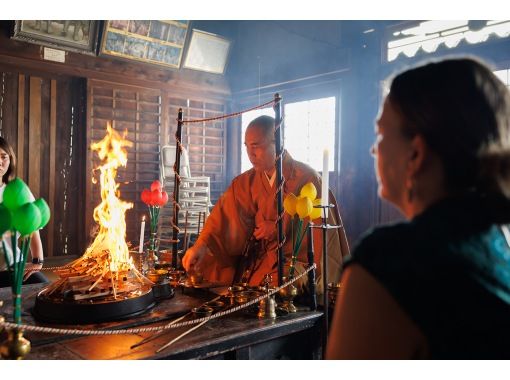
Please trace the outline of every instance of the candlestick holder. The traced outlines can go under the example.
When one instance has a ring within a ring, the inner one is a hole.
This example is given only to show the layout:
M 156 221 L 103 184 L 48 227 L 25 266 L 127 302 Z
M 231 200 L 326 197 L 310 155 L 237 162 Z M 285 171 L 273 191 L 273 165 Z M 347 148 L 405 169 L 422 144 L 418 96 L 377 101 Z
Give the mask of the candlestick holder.
M 4 359 L 18 360 L 22 359 L 30 352 L 31 348 L 31 343 L 27 339 L 23 337 L 23 330 L 16 328 L 7 331 L 7 340 L 3 342 L 0 346 L 0 356 Z
M 328 224 L 327 219 L 328 212 L 325 211 L 336 206 L 333 204 L 329 204 L 327 205 L 322 205 L 314 206 L 314 208 L 322 208 L 322 222 L 320 225 L 316 225 L 310 224 L 310 228 L 318 228 L 322 230 L 322 263 L 323 261 L 322 269 L 323 291 L 324 324 L 323 327 L 324 331 L 323 340 L 323 354 L 324 356 L 327 344 L 327 340 L 329 329 L 329 317 L 328 294 L 327 290 L 328 286 L 327 272 L 328 274 L 327 261 L 328 258 L 327 253 L 327 231 L 331 229 L 338 229 L 343 228 L 343 225 L 332 225 Z

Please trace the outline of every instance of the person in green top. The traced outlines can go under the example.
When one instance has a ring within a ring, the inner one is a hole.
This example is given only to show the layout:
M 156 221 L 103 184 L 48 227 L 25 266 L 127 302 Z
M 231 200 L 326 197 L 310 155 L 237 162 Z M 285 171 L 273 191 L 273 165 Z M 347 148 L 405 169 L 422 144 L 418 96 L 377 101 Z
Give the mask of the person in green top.
M 408 221 L 373 229 L 366 234 L 356 246 L 342 276 L 342 286 L 332 321 L 326 357 L 330 359 L 350 358 L 383 359 L 413 358 L 484 359 L 510 358 L 510 230 L 510 92 L 484 63 L 472 58 L 451 58 L 417 66 L 398 75 L 393 79 L 375 126 L 376 137 L 371 152 L 374 157 L 379 196 L 399 208 Z

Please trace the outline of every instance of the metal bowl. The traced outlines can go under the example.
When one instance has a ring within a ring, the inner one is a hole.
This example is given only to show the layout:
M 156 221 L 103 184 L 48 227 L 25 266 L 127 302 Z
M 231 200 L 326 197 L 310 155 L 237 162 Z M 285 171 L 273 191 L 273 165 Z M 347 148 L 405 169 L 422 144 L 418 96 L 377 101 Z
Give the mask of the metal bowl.
M 251 290 L 244 290 L 246 291 L 242 291 L 235 294 L 235 300 L 237 304 L 243 304 L 247 302 L 257 298 L 263 294 L 262 292 Z
M 165 269 L 154 269 L 156 270 L 149 271 L 147 274 L 147 278 L 153 282 L 154 283 L 161 283 L 165 281 L 169 272 Z
M 240 292 L 244 291 L 246 289 L 243 286 L 235 285 L 228 288 L 228 293 L 232 295 L 233 295 Z
M 201 306 L 199 307 L 193 308 L 192 311 L 195 317 L 199 318 L 206 317 L 210 316 L 213 312 L 214 311 L 212 307 L 206 306 Z
M 212 301 L 204 303 L 204 306 L 212 308 L 215 311 L 221 310 L 225 305 L 225 303 L 221 301 Z

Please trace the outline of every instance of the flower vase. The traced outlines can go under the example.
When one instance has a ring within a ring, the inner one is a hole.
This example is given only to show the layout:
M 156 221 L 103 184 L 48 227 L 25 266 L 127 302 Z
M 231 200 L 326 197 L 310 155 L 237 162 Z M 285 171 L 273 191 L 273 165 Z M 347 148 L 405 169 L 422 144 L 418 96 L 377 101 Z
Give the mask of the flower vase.
M 159 250 L 159 240 L 157 237 L 157 233 L 155 232 L 151 232 L 150 235 L 149 246 L 149 250 L 151 250 L 157 253 Z
M 8 336 L 7 340 L 3 342 L 0 346 L 0 356 L 5 359 L 18 360 L 22 359 L 29 353 L 31 348 L 31 344 L 28 340 L 23 337 L 23 330 L 15 328 L 7 332 Z

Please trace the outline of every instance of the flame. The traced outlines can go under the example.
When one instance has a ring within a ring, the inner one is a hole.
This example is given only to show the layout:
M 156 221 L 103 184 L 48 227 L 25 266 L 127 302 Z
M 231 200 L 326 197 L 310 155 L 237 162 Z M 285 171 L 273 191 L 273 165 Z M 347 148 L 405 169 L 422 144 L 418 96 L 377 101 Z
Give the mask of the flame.
M 123 148 L 133 146 L 132 142 L 124 139 L 127 132 L 122 136 L 111 127 L 110 123 L 107 123 L 107 135 L 100 141 L 91 145 L 91 149 L 97 152 L 104 164 L 97 167 L 100 172 L 101 203 L 94 210 L 93 218 L 99 225 L 99 231 L 94 241 L 86 250 L 84 258 L 108 251 L 109 255 L 108 259 L 110 271 L 114 272 L 131 267 L 132 263 L 127 245 L 125 240 L 126 232 L 125 212 L 133 207 L 133 203 L 122 201 L 120 197 L 119 185 L 115 182 L 118 166 L 126 167 L 127 161 L 127 151 Z

